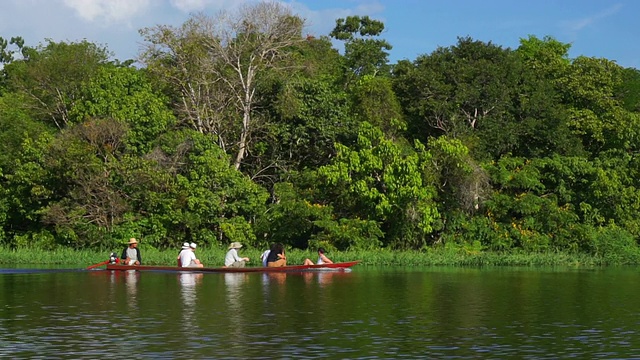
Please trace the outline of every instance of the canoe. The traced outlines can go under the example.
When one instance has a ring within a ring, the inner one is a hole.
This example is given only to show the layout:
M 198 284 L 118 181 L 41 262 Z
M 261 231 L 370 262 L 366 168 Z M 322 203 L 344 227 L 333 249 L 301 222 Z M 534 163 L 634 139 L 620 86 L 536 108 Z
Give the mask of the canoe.
M 356 261 L 317 265 L 296 265 L 281 267 L 252 267 L 238 268 L 218 267 L 200 268 L 169 266 L 148 266 L 146 265 L 134 266 L 118 264 L 107 264 L 106 270 L 117 271 L 135 270 L 140 271 L 158 271 L 183 272 L 240 273 L 260 272 L 261 273 L 286 272 L 321 271 L 344 271 L 359 263 L 360 259 Z

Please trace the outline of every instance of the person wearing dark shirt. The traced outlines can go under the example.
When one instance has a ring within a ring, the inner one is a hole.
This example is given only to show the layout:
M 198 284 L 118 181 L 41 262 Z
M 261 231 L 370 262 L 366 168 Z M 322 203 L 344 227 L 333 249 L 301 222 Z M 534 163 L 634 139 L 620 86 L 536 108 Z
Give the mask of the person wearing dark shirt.
M 286 260 L 285 250 L 283 245 L 279 243 L 273 245 L 269 254 L 267 258 L 267 267 L 281 267 L 286 266 L 287 261 Z
M 124 249 L 121 256 L 122 262 L 125 265 L 141 265 L 142 261 L 140 251 L 137 247 L 138 241 L 134 238 L 130 238 L 128 243 L 128 247 Z

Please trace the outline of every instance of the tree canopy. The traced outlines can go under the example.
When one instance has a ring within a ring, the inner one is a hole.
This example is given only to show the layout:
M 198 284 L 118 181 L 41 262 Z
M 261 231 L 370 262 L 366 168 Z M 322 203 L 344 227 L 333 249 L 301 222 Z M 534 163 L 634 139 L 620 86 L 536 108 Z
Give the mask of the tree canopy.
M 389 64 L 390 44 L 382 38 L 385 23 L 362 15 L 338 19 L 330 34 L 317 37 L 304 34 L 305 21 L 280 2 L 260 2 L 217 14 L 194 14 L 180 26 L 159 25 L 140 30 L 144 43 L 140 69 L 114 59 L 106 47 L 88 42 L 46 42 L 31 47 L 19 37 L 0 40 L 0 243 L 4 246 L 54 248 L 71 245 L 89 248 L 109 248 L 132 235 L 146 240 L 147 247 L 170 248 L 187 240 L 218 247 L 234 240 L 262 248 L 275 241 L 296 248 L 319 246 L 338 249 L 429 249 L 442 247 L 472 251 L 564 251 L 597 254 L 639 254 L 636 243 L 640 236 L 640 74 L 637 69 L 625 68 L 608 59 L 568 55 L 570 46 L 551 37 L 528 36 L 514 49 L 465 37 L 417 57 Z

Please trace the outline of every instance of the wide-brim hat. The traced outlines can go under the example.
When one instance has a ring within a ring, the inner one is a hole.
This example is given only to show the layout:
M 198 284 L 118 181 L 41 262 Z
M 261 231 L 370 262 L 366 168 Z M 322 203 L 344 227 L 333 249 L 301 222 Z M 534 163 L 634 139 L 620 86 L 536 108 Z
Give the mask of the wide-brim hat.
M 190 248 L 190 246 L 188 242 L 185 242 L 184 244 L 183 242 L 182 249 L 185 250 Z
M 229 246 L 228 250 L 229 249 L 237 249 L 242 248 L 243 245 L 239 242 L 232 242 Z
M 128 242 L 128 244 L 136 244 L 138 243 L 136 239 L 134 238 L 130 238 Z

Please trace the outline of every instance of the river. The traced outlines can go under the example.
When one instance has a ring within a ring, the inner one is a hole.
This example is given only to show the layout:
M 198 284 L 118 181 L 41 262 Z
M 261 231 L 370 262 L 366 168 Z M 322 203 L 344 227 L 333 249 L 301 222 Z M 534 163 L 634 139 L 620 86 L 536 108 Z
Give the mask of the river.
M 15 359 L 80 359 L 111 358 L 162 359 L 232 359 L 236 358 L 293 359 L 430 359 L 509 358 L 532 359 L 585 358 L 640 358 L 640 276 L 635 268 L 580 269 L 502 268 L 425 268 L 369 267 L 358 265 L 349 272 L 266 274 L 206 274 L 159 272 L 124 272 L 69 270 L 0 269 L 0 357 Z

